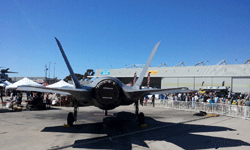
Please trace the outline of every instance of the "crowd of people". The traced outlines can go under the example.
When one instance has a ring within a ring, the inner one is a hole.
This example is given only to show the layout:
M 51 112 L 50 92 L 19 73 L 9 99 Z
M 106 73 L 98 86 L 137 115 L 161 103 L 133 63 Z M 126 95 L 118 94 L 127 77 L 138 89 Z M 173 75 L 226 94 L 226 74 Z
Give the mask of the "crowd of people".
M 22 103 L 24 97 L 25 99 L 25 96 L 22 96 L 25 94 L 27 98 L 26 99 L 27 104 L 26 107 L 27 108 L 45 109 L 46 108 L 46 104 L 49 104 L 49 93 L 33 92 L 29 91 L 25 92 L 14 90 L 10 90 L 6 93 L 10 96 L 8 102 L 9 102 L 13 103 L 11 105 L 23 106 L 21 105 Z
M 230 93 L 227 95 L 219 95 L 215 93 L 211 92 L 207 94 L 206 93 L 202 93 L 196 92 L 197 93 L 191 92 L 187 93 L 181 93 L 163 94 L 159 95 L 159 99 L 164 100 L 180 101 L 184 101 L 188 102 L 189 101 L 194 102 L 213 103 L 220 103 L 232 105 L 249 106 L 250 106 L 250 94 L 248 93 Z
M 50 105 L 61 106 L 70 106 L 74 104 L 71 104 L 71 101 L 75 103 L 75 100 L 71 97 L 73 96 L 65 96 L 58 94 L 47 93 L 37 92 L 28 91 L 24 92 L 25 91 L 12 90 L 8 90 L 6 95 L 10 96 L 9 97 L 9 101 L 7 98 L 7 102 L 11 102 L 14 105 L 23 106 L 21 105 L 23 100 L 24 99 L 27 105 L 26 104 L 26 108 L 34 109 L 32 108 L 39 109 L 47 109 L 45 108 L 52 106 Z
M 250 94 L 248 93 L 230 93 L 226 95 L 220 95 L 216 93 L 211 92 L 207 93 L 191 92 L 187 92 L 189 93 L 180 93 L 162 94 L 158 95 L 160 96 L 153 95 L 149 98 L 150 97 L 146 96 L 140 100 L 141 105 L 147 105 L 148 100 L 152 100 L 151 103 L 152 103 L 154 108 L 155 104 L 155 98 L 163 100 L 177 101 L 194 102 L 211 103 L 209 104 L 215 103 L 219 103 L 231 105 L 246 106 L 250 106 Z M 31 92 L 28 91 L 25 93 L 19 91 L 13 90 L 11 90 L 9 96 L 10 94 L 10 100 L 16 102 L 16 104 L 21 104 L 22 102 L 23 95 L 21 94 L 26 94 L 27 100 L 28 101 L 32 101 L 32 105 L 37 105 L 41 104 L 43 106 L 40 107 L 45 107 L 42 104 L 51 104 L 50 99 L 52 98 L 48 97 L 51 95 L 49 93 Z M 65 99 L 67 103 L 69 103 L 69 101 L 67 97 Z

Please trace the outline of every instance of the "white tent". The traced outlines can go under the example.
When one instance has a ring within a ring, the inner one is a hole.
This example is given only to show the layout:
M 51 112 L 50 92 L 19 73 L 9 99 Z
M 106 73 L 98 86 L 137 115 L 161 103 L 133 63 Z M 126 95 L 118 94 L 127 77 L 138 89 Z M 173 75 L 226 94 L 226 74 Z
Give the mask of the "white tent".
M 10 85 L 13 84 L 8 81 L 3 82 L 7 84 L 8 85 Z
M 60 80 L 60 81 L 50 85 L 46 86 L 48 88 L 71 88 L 71 90 L 74 86 L 73 85 L 68 83 L 63 80 Z
M 10 81 L 6 81 L 1 83 L 0 82 L 0 86 L 3 86 L 4 87 L 9 85 L 13 83 L 8 82 Z
M 7 83 L 6 85 L 3 81 L 3 83 L 0 83 L 0 86 L 3 87 L 7 86 Z
M 31 86 L 35 86 L 44 87 L 42 85 L 31 80 L 25 77 L 25 78 L 22 79 L 10 85 L 6 86 L 6 89 L 15 89 L 19 86 L 23 86 L 27 85 Z

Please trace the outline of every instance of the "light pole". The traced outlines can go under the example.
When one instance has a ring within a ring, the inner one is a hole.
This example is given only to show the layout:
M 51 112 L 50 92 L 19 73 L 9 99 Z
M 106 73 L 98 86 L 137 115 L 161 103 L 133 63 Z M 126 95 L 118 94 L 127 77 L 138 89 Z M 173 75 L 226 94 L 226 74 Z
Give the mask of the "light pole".
M 55 64 L 57 63 L 54 63 L 54 79 L 55 77 Z
M 49 62 L 49 79 L 50 77 L 50 63 L 52 62 Z
M 48 71 L 47 65 L 45 65 L 45 78 L 47 78 L 47 69 Z

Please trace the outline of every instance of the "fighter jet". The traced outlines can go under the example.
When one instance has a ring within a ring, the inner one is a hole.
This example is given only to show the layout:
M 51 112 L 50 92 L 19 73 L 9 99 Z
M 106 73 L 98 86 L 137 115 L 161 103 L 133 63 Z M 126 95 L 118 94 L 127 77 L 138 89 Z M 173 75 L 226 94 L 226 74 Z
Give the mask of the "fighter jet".
M 19 72 L 15 72 L 9 71 L 9 68 L 5 68 L 7 69 L 1 69 L 0 73 L 1 72 L 0 78 L 1 76 L 0 81 L 1 82 L 3 82 L 7 80 L 8 82 L 8 75 L 5 73 L 17 73 Z M 1 66 L 0 68 L 2 68 Z
M 86 86 L 82 86 L 77 79 L 61 45 L 58 39 L 55 38 L 68 69 L 72 77 L 75 88 L 73 89 L 51 88 L 50 89 L 43 87 L 21 86 L 17 89 L 22 90 L 30 91 L 51 92 L 51 91 L 58 92 L 62 92 L 70 94 L 77 99 L 77 101 L 82 103 L 85 105 L 95 106 L 105 111 L 105 115 L 107 115 L 107 111 L 115 108 L 122 105 L 130 105 L 135 103 L 136 108 L 135 112 L 138 116 L 137 119 L 140 124 L 144 124 L 144 116 L 143 112 L 139 113 L 138 102 L 139 99 L 148 94 L 152 94 L 162 92 L 174 92 L 183 90 L 187 90 L 185 87 L 166 89 L 141 89 L 141 85 L 144 77 L 156 51 L 160 43 L 159 42 L 155 45 L 151 54 L 139 77 L 133 86 L 128 86 L 123 83 L 118 79 L 114 77 L 105 76 L 98 78 L 88 85 Z M 74 108 L 74 113 L 70 112 L 67 118 L 67 123 L 72 126 L 73 122 L 77 120 L 77 110 L 78 106 L 76 105 Z

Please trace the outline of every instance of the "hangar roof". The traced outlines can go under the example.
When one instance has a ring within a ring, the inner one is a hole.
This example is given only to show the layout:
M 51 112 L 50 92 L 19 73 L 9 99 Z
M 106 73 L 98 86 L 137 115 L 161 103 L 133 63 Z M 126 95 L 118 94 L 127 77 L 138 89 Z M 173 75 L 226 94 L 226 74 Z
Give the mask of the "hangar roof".
M 203 77 L 209 77 L 213 76 L 218 77 L 241 77 L 250 76 L 250 64 L 242 64 L 238 65 L 220 65 L 200 66 L 192 66 L 172 67 L 149 67 L 148 72 L 151 72 L 151 77 Z M 127 77 L 133 77 L 136 72 L 138 77 L 143 68 L 122 68 L 120 69 L 102 69 L 96 70 L 96 77 L 107 76 L 120 77 L 118 78 Z M 145 78 L 147 75 L 146 73 Z

